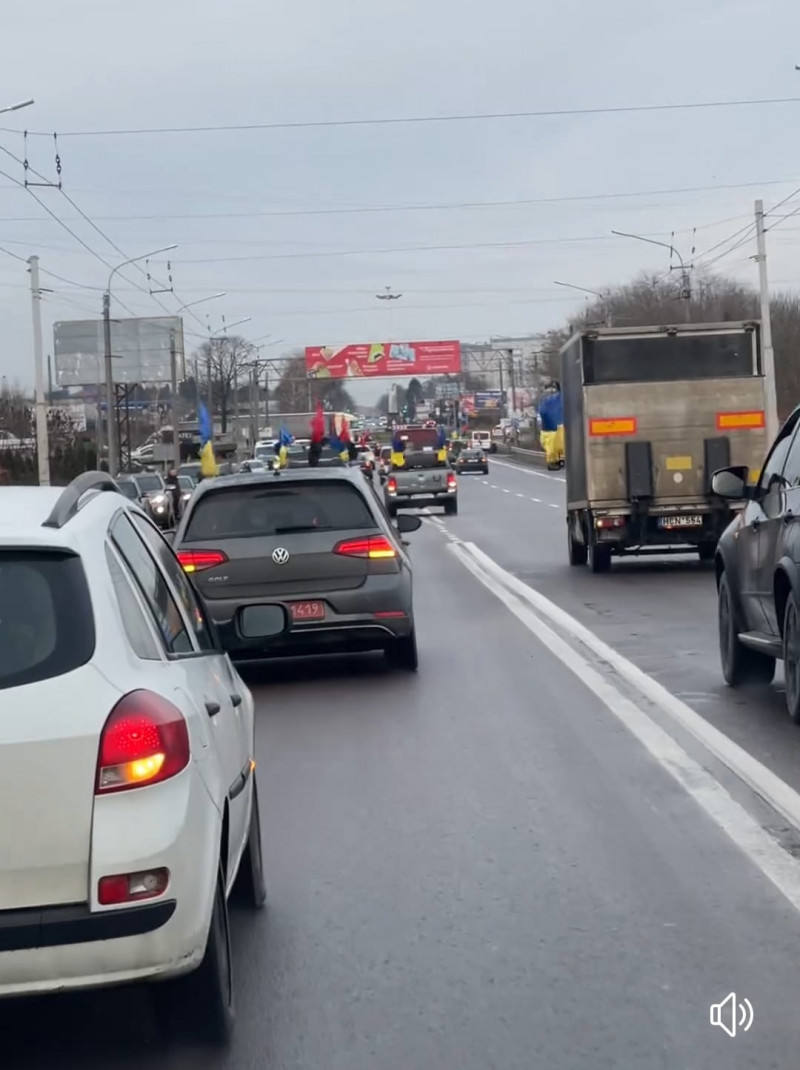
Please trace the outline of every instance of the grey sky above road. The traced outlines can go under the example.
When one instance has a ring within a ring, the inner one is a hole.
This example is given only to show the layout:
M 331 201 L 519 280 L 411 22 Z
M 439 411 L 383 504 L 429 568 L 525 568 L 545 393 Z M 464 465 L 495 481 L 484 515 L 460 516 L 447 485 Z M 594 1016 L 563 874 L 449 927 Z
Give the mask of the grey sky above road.
M 511 0 L 471 6 L 449 0 L 388 5 L 356 0 L 301 0 L 270 6 L 250 0 L 140 0 L 136 2 L 38 0 L 37 5 L 5 5 L 0 106 L 33 95 L 36 105 L 0 121 L 9 130 L 58 131 L 64 190 L 129 257 L 177 241 L 171 268 L 177 297 L 161 295 L 168 309 L 225 290 L 227 297 L 197 307 L 185 327 L 200 334 L 249 316 L 243 332 L 256 341 L 284 340 L 267 353 L 312 344 L 385 339 L 458 338 L 471 341 L 556 327 L 583 299 L 552 284 L 555 278 L 592 288 L 624 281 L 644 269 L 668 271 L 668 252 L 609 235 L 612 228 L 674 241 L 683 255 L 700 254 L 750 222 L 754 198 L 762 195 L 768 207 L 800 188 L 800 103 L 716 109 L 418 124 L 88 137 L 65 132 L 581 108 L 800 96 L 800 7 L 792 0 L 761 0 L 757 9 L 742 0 L 678 0 L 661 7 L 636 0 L 568 0 L 546 6 Z M 0 246 L 88 287 L 82 290 L 45 277 L 45 345 L 52 350 L 52 321 L 98 315 L 108 270 L 50 217 L 26 191 L 0 175 Z M 30 308 L 25 265 L 0 253 L 1 374 L 26 385 L 32 382 Z M 776 288 L 795 288 L 800 215 L 783 221 L 769 237 L 770 273 Z M 55 189 L 36 189 L 36 195 L 113 266 L 121 258 Z M 319 210 L 541 200 L 549 203 L 319 215 Z M 756 281 L 750 241 L 714 265 L 743 280 Z M 28 137 L 29 164 L 54 177 L 53 138 Z M 140 315 L 159 315 L 154 299 L 119 280 L 113 294 Z M 0 133 L 0 146 L 23 157 L 22 133 Z M 24 170 L 0 152 L 0 169 L 19 183 Z M 752 187 L 680 193 L 652 192 L 749 183 Z M 404 294 L 396 303 L 375 300 L 387 284 Z M 144 277 L 128 269 L 126 278 L 145 285 Z M 163 258 L 151 270 L 165 279 Z

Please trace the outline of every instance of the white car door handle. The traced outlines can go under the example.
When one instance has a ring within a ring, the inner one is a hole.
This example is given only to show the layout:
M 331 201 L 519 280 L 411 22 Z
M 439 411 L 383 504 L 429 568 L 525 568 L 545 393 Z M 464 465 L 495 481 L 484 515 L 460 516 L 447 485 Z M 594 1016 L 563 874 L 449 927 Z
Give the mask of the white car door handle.
M 231 693 L 230 698 L 232 704 L 234 708 L 238 708 L 242 703 L 242 696 L 237 693 Z
M 219 703 L 210 701 L 206 701 L 205 706 L 207 713 L 209 717 L 213 717 L 217 715 L 220 711 L 221 707 Z

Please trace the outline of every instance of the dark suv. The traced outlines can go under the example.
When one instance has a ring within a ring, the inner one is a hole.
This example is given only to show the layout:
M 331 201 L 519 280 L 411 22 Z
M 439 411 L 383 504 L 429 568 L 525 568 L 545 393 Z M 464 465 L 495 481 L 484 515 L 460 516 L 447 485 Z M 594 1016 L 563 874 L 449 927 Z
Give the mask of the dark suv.
M 800 410 L 798 406 L 780 430 L 755 484 L 750 483 L 748 469 L 739 467 L 717 470 L 712 479 L 712 489 L 719 497 L 742 503 L 742 509 L 720 538 L 715 557 L 717 579 L 719 634 L 723 676 L 731 687 L 748 683 L 770 684 L 774 676 L 776 659 L 784 662 L 786 701 L 791 718 L 800 725 Z

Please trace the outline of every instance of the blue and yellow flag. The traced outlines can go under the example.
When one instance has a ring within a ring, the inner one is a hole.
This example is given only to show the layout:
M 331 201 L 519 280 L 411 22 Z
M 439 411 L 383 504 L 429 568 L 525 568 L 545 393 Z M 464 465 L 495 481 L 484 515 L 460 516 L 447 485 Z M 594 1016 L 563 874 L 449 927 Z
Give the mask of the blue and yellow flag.
M 211 418 L 207 408 L 201 403 L 199 407 L 198 415 L 199 433 L 201 441 L 200 461 L 201 465 L 201 475 L 206 478 L 218 475 L 218 469 L 213 448 L 213 427 Z

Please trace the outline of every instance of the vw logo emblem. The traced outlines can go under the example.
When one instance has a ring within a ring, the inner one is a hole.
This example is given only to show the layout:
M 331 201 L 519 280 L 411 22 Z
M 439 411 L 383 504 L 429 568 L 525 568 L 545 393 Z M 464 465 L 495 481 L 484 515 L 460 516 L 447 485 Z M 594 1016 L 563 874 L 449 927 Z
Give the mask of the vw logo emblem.
M 274 563 L 278 565 L 283 565 L 287 563 L 290 557 L 289 552 L 285 548 L 279 547 L 274 550 L 271 556 Z

